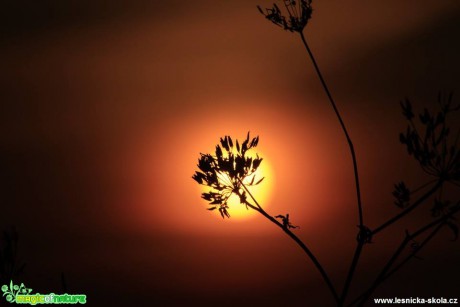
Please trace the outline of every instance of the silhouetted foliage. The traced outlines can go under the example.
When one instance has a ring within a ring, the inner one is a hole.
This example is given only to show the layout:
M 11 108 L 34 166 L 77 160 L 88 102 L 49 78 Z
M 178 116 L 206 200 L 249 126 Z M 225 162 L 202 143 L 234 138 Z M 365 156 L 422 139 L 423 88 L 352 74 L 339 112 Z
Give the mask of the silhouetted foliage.
M 288 16 L 284 16 L 282 12 L 278 6 L 274 3 L 272 8 L 268 8 L 264 11 L 259 5 L 258 7 L 259 11 L 269 20 L 275 24 L 281 27 L 285 30 L 292 32 L 302 32 L 312 15 L 312 11 L 311 0 L 302 0 L 298 1 L 292 0 L 283 0 L 284 5 L 287 12 Z
M 2 285 L 10 281 L 14 277 L 22 273 L 25 267 L 25 263 L 20 263 L 18 260 L 18 241 L 19 239 L 18 234 L 15 228 L 13 227 L 3 231 L 1 244 L 0 247 L 0 284 Z
M 234 144 L 230 135 L 220 139 L 220 144 L 216 145 L 215 155 L 202 153 L 197 165 L 200 171 L 196 171 L 192 178 L 200 184 L 210 187 L 212 191 L 202 193 L 202 198 L 209 202 L 211 206 L 208 210 L 213 210 L 218 209 L 223 218 L 230 217 L 228 210 L 228 201 L 231 195 L 235 194 L 239 197 L 242 204 L 246 204 L 246 192 L 242 186 L 244 181 L 250 178 L 250 182 L 245 183 L 246 186 L 254 186 L 260 184 L 264 178 L 256 178 L 256 172 L 263 159 L 257 155 L 256 158 L 246 156 L 247 152 L 258 145 L 259 140 L 258 136 L 251 140 L 249 131 L 246 138 L 241 145 L 237 139 Z
M 460 152 L 458 146 L 460 131 L 458 131 L 455 140 L 450 140 L 451 130 L 447 123 L 447 119 L 460 109 L 460 105 L 454 107 L 452 104 L 452 93 L 446 96 L 439 93 L 437 99 L 438 111 L 434 114 L 426 108 L 418 116 L 420 128 L 416 126 L 414 113 L 411 102 L 406 98 L 401 104 L 403 115 L 409 123 L 405 133 L 400 133 L 400 142 L 406 146 L 409 155 L 413 157 L 420 165 L 423 171 L 442 184 L 447 183 L 458 185 L 460 178 Z M 455 241 L 458 237 L 458 227 L 455 219 L 451 213 L 459 208 L 460 202 L 442 199 L 442 193 L 440 188 L 438 197 L 434 199 L 431 214 L 434 218 L 447 217 L 445 225 L 453 231 Z M 410 204 L 411 193 L 402 181 L 397 186 L 393 194 L 396 198 L 395 204 L 402 208 L 407 208 Z
M 417 128 L 414 119 L 414 114 L 412 110 L 412 105 L 408 99 L 401 103 L 403 114 L 409 122 L 406 132 L 400 134 L 400 140 L 402 144 L 406 145 L 408 153 L 418 161 L 423 171 L 442 180 L 447 181 L 460 182 L 460 153 L 457 147 L 458 137 L 458 133 L 456 140 L 452 143 L 449 142 L 450 130 L 446 122 L 447 117 L 452 113 L 460 109 L 460 105 L 455 107 L 452 106 L 452 93 L 447 98 L 440 94 L 438 96 L 439 111 L 433 115 L 426 107 L 419 117 L 419 121 L 422 129 Z
M 350 287 L 364 247 L 373 242 L 377 234 L 398 222 L 423 204 L 433 201 L 431 211 L 432 221 L 412 231 L 406 230 L 401 243 L 367 289 L 360 289 L 363 293 L 347 304 L 350 306 L 362 306 L 372 294 L 375 289 L 412 259 L 422 259 L 417 255 L 438 233 L 443 228 L 448 227 L 453 233 L 453 241 L 458 239 L 459 231 L 455 215 L 460 209 L 460 201 L 446 200 L 442 193 L 445 183 L 460 188 L 460 151 L 458 147 L 460 131 L 458 131 L 454 140 L 450 139 L 451 133 L 447 120 L 460 106 L 452 106 L 452 94 L 446 96 L 439 93 L 437 101 L 439 107 L 437 112 L 433 113 L 426 109 L 416 117 L 409 98 L 401 102 L 402 113 L 409 123 L 405 132 L 400 134 L 400 142 L 406 146 L 409 155 L 417 161 L 423 171 L 430 176 L 431 180 L 416 188 L 409 188 L 403 180 L 396 184 L 392 193 L 395 199 L 394 203 L 401 211 L 377 227 L 371 228 L 364 225 L 357 161 L 352 140 L 305 37 L 303 31 L 312 15 L 311 0 L 295 1 L 283 0 L 285 15 L 276 4 L 265 10 L 258 6 L 259 11 L 270 21 L 285 30 L 299 34 L 347 140 L 352 159 L 359 221 L 355 252 L 342 290 L 339 294 L 320 262 L 303 241 L 298 238 L 290 229 L 300 228 L 291 224 L 289 214 L 272 216 L 266 212 L 247 187 L 259 184 L 263 179 L 255 180 L 255 173 L 262 160 L 258 156 L 254 159 L 244 156 L 247 150 L 257 146 L 258 136 L 249 143 L 249 133 L 242 145 L 236 140 L 235 144 L 230 136 L 225 136 L 216 147 L 215 154 L 202 154 L 197 164 L 200 170 L 193 175 L 193 179 L 200 184 L 210 187 L 211 191 L 202 194 L 202 198 L 209 202 L 211 210 L 219 209 L 222 218 L 230 217 L 227 201 L 232 194 L 238 195 L 241 204 L 260 213 L 266 218 L 279 227 L 300 246 L 318 270 L 329 289 L 337 305 L 341 307 L 345 305 Z
M 301 228 L 292 224 L 289 218 L 289 214 L 283 215 L 272 216 L 267 213 L 257 201 L 248 188 L 259 184 L 263 181 L 264 177 L 256 179 L 256 171 L 263 160 L 257 153 L 255 158 L 246 156 L 247 151 L 258 146 L 259 139 L 258 135 L 250 141 L 250 135 L 248 131 L 245 141 L 241 145 L 237 139 L 234 143 L 230 135 L 220 139 L 220 144 L 216 145 L 215 154 L 205 154 L 201 153 L 197 165 L 199 169 L 192 177 L 199 184 L 209 187 L 211 191 L 202 193 L 202 198 L 209 202 L 210 208 L 207 210 L 214 210 L 218 209 L 222 218 L 230 218 L 228 200 L 232 194 L 236 195 L 239 199 L 241 205 L 245 205 L 247 209 L 255 210 L 279 227 L 295 241 L 299 245 L 315 264 L 331 291 L 335 299 L 338 300 L 338 296 L 329 278 L 319 262 L 309 249 L 290 229 Z M 252 203 L 247 199 L 251 197 Z M 277 219 L 281 219 L 280 223 Z

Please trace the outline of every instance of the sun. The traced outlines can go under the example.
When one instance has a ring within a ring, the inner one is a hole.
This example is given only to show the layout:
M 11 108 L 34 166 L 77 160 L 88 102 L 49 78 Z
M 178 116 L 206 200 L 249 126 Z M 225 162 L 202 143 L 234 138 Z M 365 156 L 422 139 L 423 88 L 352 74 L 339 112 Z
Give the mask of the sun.
M 246 152 L 246 156 L 249 157 L 256 158 L 257 155 L 263 159 L 260 165 L 255 173 L 256 177 L 256 181 L 260 179 L 265 178 L 262 182 L 254 186 L 248 186 L 248 189 L 260 205 L 265 209 L 269 203 L 270 198 L 274 182 L 273 170 L 266 156 L 264 156 L 263 152 L 258 149 L 251 149 Z M 228 211 L 231 217 L 230 220 L 235 221 L 242 221 L 257 216 L 259 213 L 252 209 L 248 208 L 243 204 L 240 203 L 239 197 L 234 194 L 228 200 L 229 211 Z M 211 188 L 207 186 L 201 185 L 201 193 L 209 192 Z M 243 181 L 243 183 L 249 184 L 253 176 L 251 176 Z M 255 204 L 249 194 L 247 198 L 250 203 Z

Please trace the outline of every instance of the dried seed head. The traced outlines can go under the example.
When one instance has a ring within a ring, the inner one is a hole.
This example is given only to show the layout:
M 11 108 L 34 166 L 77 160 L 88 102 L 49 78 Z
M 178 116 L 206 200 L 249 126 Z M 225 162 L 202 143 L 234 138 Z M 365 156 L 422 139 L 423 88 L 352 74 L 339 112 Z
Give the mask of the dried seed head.
M 281 9 L 274 3 L 272 8 L 266 8 L 265 11 L 259 6 L 258 7 L 259 11 L 270 21 L 288 31 L 293 32 L 302 32 L 311 17 L 312 13 L 312 8 L 311 4 L 312 0 L 302 0 L 298 1 L 292 0 L 283 0 L 284 5 L 287 12 L 287 16 L 283 15 Z

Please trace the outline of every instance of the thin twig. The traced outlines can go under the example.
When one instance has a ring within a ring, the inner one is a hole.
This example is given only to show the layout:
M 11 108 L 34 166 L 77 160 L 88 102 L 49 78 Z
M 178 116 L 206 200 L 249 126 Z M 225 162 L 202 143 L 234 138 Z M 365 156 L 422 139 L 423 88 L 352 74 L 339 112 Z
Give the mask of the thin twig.
M 260 205 L 249 190 L 243 183 L 240 179 L 238 179 L 241 185 L 244 189 L 249 195 L 259 209 L 258 212 L 275 224 L 279 227 L 301 247 L 314 264 L 320 273 L 323 279 L 326 283 L 336 302 L 339 303 L 339 298 L 337 292 L 330 279 L 328 275 L 318 260 L 311 251 L 297 236 L 281 223 L 267 213 Z
M 323 77 L 313 54 L 304 36 L 303 32 L 300 32 L 301 39 L 309 55 L 318 76 L 329 100 L 337 117 L 339 121 L 346 138 L 350 151 L 352 158 L 355 181 L 357 200 L 359 223 L 360 228 L 364 226 L 361 196 L 359 179 L 357 161 L 353 143 L 342 118 L 335 103 L 333 98 Z M 342 304 L 346 297 L 348 290 L 350 284 L 352 279 L 360 257 L 362 249 L 362 243 L 358 243 L 357 248 L 356 248 L 353 259 L 345 284 L 340 300 L 340 304 Z
M 304 45 L 311 59 L 318 76 L 327 95 L 337 117 L 339 121 L 348 143 L 352 158 L 356 189 L 358 207 L 359 219 L 359 225 L 362 226 L 364 225 L 363 220 L 362 206 L 360 188 L 357 161 L 353 144 L 348 132 L 336 105 L 329 90 L 325 81 L 317 64 L 313 54 L 308 45 L 303 32 L 299 32 Z
M 370 296 L 377 287 L 387 278 L 392 274 L 397 271 L 396 268 L 399 269 L 401 264 L 397 266 L 390 271 L 391 268 L 395 262 L 409 242 L 430 229 L 435 226 L 442 224 L 460 210 L 460 205 L 453 210 L 444 216 L 422 227 L 418 230 L 412 234 L 406 234 L 406 236 L 398 248 L 389 260 L 373 283 L 371 287 L 367 290 L 350 304 L 350 306 L 358 302 L 358 306 L 362 306 L 364 303 Z M 432 233 L 428 238 L 435 235 Z M 403 260 L 404 264 L 408 261 Z M 430 240 L 426 240 L 425 244 Z
M 410 260 L 415 257 L 418 252 L 434 237 L 445 224 L 441 223 L 433 230 L 433 232 L 429 234 L 422 243 L 420 243 L 419 247 L 412 253 L 403 260 L 396 266 L 386 275 L 382 281 L 386 280 L 388 278 L 398 271 L 402 267 Z
M 439 231 L 444 225 L 443 223 L 440 223 L 435 229 L 433 232 L 428 235 L 416 250 L 415 250 L 408 256 L 397 265 L 380 280 L 378 286 L 399 270 L 407 263 L 417 255 L 421 250 Z M 351 302 L 348 306 L 348 307 L 353 306 L 353 304 L 360 302 L 364 297 L 364 296 L 368 294 L 368 291 L 370 291 L 370 288 L 367 290 Z
M 413 194 L 419 191 L 436 181 L 438 179 L 434 179 L 432 180 L 431 180 L 420 186 L 419 187 L 412 190 L 411 189 L 411 194 Z
M 443 182 L 443 180 L 441 179 L 426 193 L 422 196 L 410 206 L 403 211 L 376 228 L 372 231 L 372 235 L 374 235 L 378 233 L 389 226 L 397 221 L 419 206 L 420 204 L 426 200 L 433 194 L 442 186 Z
M 347 296 L 350 285 L 355 272 L 364 243 L 363 241 L 358 241 L 353 258 L 345 283 L 341 296 L 340 301 L 340 305 L 341 307 L 344 303 Z

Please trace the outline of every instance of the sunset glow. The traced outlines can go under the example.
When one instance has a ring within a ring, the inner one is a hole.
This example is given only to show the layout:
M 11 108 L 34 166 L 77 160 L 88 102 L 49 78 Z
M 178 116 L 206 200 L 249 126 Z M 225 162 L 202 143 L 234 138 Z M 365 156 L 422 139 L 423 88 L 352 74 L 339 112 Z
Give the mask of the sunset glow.
M 452 206 L 460 200 L 458 186 L 447 182 L 444 189 L 430 191 L 434 177 L 424 171 L 399 137 L 419 139 L 406 128 L 421 130 L 419 112 L 438 110 L 437 93 L 453 93 L 452 108 L 460 104 L 460 42 L 460 1 L 345 1 L 246 1 L 51 1 L 3 1 L 1 36 L 1 147 L 0 286 L 20 283 L 44 293 L 86 294 L 91 306 L 165 306 L 210 307 L 349 306 L 381 276 L 386 280 L 374 291 L 375 298 L 410 297 L 458 297 L 460 243 L 451 242 L 460 223 L 446 218 L 441 229 L 407 240 L 426 224 L 446 217 L 447 200 Z M 233 174 L 225 189 L 217 174 L 205 182 L 194 178 L 202 154 L 214 156 L 221 137 L 231 136 L 233 143 L 241 146 L 250 131 L 250 139 L 257 137 L 257 146 L 244 151 L 251 163 L 227 162 L 211 170 Z M 370 235 L 373 230 L 407 210 L 411 211 L 386 230 Z M 338 302 L 306 248 L 315 256 L 337 292 Z M 459 111 L 450 119 L 450 139 L 457 137 Z M 227 192 L 221 203 L 210 197 L 210 186 Z M 407 106 L 406 96 L 413 106 L 413 112 L 402 112 L 400 102 Z M 392 257 L 405 240 L 407 244 L 396 259 Z M 392 269 L 412 257 L 398 273 Z M 406 115 L 413 113 L 415 125 L 408 124 Z M 358 198 L 361 204 L 362 224 L 359 217 Z M 255 199 L 263 210 L 254 210 Z M 418 151 L 419 157 L 432 156 Z M 302 37 L 297 30 L 305 26 Z

